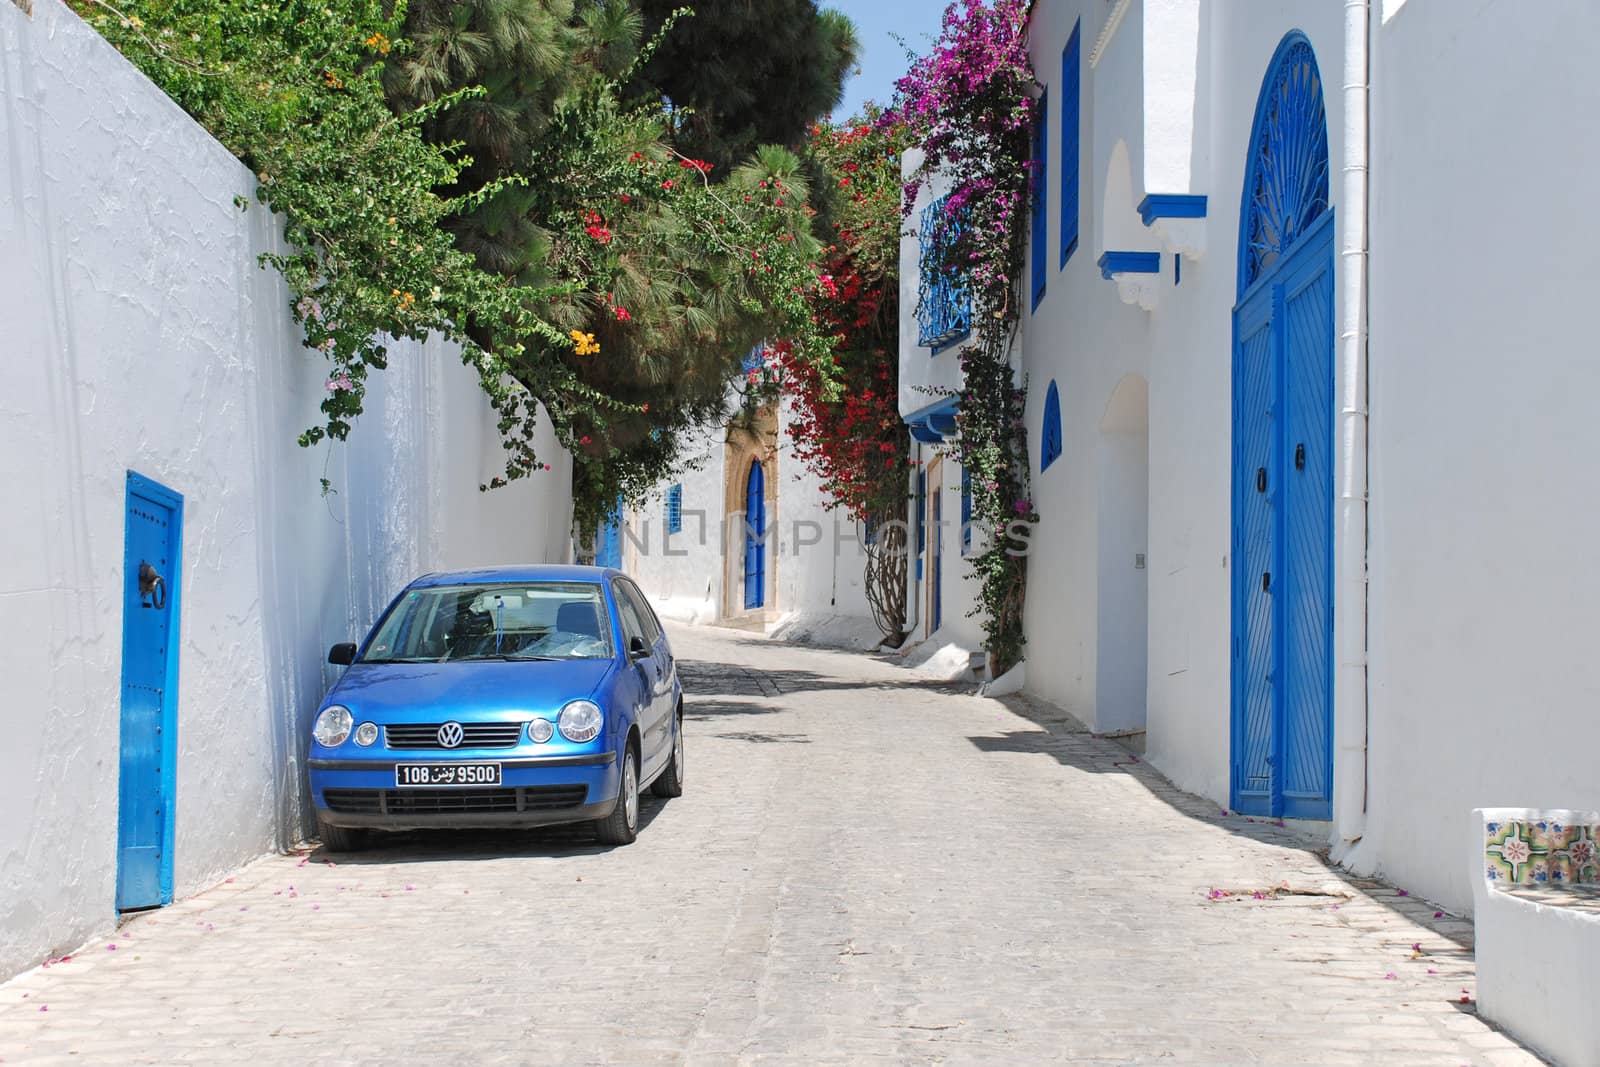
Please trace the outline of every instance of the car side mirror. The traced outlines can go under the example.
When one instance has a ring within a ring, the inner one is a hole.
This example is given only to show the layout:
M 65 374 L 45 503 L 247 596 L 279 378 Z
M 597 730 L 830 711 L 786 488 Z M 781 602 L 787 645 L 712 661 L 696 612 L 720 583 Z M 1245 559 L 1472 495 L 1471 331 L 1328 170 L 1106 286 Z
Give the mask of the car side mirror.
M 629 646 L 629 650 L 630 658 L 637 659 L 648 657 L 651 653 L 643 638 L 639 636 L 635 636 L 630 639 Z
M 352 643 L 338 643 L 331 646 L 327 659 L 328 663 L 338 665 L 351 665 L 355 660 L 358 645 Z

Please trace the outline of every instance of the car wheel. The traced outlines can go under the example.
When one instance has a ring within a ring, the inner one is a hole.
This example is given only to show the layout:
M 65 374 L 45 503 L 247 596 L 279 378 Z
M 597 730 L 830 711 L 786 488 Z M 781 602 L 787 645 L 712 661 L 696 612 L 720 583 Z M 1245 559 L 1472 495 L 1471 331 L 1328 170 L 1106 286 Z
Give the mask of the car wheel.
M 368 842 L 368 835 L 362 830 L 335 826 L 326 822 L 319 816 L 317 820 L 318 834 L 324 847 L 332 852 L 355 852 L 364 849 Z
M 615 807 L 608 817 L 595 821 L 596 836 L 603 845 L 624 845 L 632 843 L 636 839 L 640 804 L 638 774 L 636 760 L 631 747 L 625 750 L 618 797 Z
M 680 797 L 683 793 L 684 755 L 683 722 L 681 712 L 676 718 L 671 756 L 668 766 L 663 770 L 652 786 L 652 791 L 655 796 L 663 798 Z

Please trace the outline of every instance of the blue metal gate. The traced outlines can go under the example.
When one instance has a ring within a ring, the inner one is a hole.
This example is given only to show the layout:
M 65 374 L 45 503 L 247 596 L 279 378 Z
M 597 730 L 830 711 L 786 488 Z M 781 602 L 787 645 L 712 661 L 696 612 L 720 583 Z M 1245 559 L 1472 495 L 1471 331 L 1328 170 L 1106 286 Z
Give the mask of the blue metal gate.
M 173 849 L 180 582 L 183 497 L 152 481 L 129 471 L 126 488 L 121 714 L 119 742 L 118 856 L 116 906 L 121 911 L 171 903 L 173 888 Z
M 1326 819 L 1331 815 L 1332 749 L 1332 665 L 1333 213 L 1328 201 L 1327 139 L 1320 78 L 1310 44 L 1297 32 L 1285 37 L 1264 82 L 1252 138 L 1241 216 L 1239 302 L 1234 311 L 1234 497 L 1232 803 L 1247 813 Z
M 748 473 L 745 506 L 746 533 L 744 579 L 745 590 L 744 605 L 746 609 L 755 609 L 764 607 L 766 578 L 765 557 L 767 527 L 765 507 L 764 472 L 759 460 L 753 460 Z

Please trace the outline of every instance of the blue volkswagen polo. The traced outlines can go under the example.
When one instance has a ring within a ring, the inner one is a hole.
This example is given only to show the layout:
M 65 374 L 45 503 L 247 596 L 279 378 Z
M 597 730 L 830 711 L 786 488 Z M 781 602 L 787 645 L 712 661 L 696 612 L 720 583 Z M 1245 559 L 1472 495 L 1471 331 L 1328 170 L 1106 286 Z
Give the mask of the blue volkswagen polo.
M 362 645 L 335 644 L 328 661 L 349 667 L 327 696 L 315 719 L 307 766 L 323 845 L 338 852 L 361 848 L 372 831 L 452 827 L 527 827 L 590 821 L 603 844 L 628 844 L 637 837 L 640 790 L 649 786 L 659 797 L 681 796 L 683 786 L 682 696 L 668 639 L 645 597 L 631 580 L 616 570 L 573 566 L 528 566 L 433 574 L 415 580 L 393 601 Z

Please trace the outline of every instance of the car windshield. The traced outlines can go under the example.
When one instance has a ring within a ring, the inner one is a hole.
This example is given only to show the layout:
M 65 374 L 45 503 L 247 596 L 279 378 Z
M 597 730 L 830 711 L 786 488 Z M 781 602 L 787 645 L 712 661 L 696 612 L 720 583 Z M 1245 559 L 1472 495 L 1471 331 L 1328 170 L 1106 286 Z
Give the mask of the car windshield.
M 600 585 L 582 582 L 439 586 L 409 590 L 384 618 L 361 660 L 366 663 L 431 662 L 486 660 L 599 659 L 612 656 L 609 619 Z

